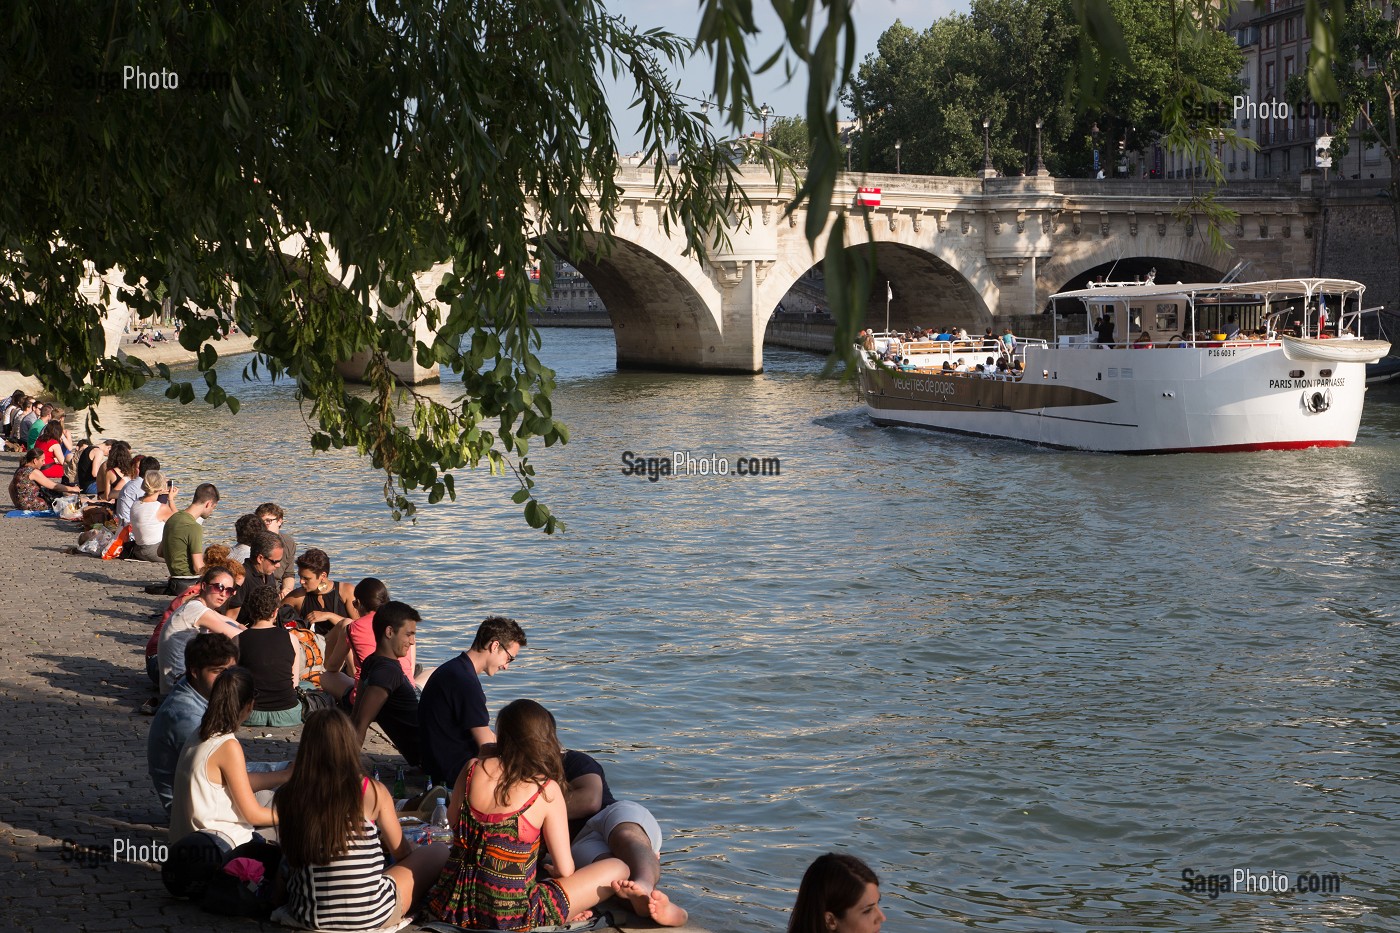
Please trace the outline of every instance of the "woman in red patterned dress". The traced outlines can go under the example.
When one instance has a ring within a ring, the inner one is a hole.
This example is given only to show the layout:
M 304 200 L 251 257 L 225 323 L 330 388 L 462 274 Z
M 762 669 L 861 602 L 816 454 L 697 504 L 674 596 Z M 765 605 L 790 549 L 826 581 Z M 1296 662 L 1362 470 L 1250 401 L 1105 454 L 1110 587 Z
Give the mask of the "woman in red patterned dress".
M 567 813 L 563 790 L 562 749 L 557 738 L 553 716 L 538 703 L 523 698 L 507 705 L 498 715 L 496 754 L 472 760 L 457 778 L 447 813 L 455 828 L 452 853 L 429 898 L 428 911 L 437 919 L 464 927 L 514 931 L 559 924 L 590 915 L 588 909 L 613 894 L 611 883 L 629 878 L 628 866 L 619 859 L 607 858 L 575 870 L 570 848 Z M 542 840 L 552 856 L 554 878 L 540 878 L 538 869 Z

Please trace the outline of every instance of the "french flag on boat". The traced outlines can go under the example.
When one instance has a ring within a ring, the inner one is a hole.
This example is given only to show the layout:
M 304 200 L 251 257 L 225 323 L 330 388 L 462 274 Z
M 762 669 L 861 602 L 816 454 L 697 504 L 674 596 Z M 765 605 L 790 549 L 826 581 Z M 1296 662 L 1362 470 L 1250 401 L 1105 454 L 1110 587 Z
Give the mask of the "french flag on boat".
M 859 187 L 856 196 L 856 206 L 878 207 L 881 203 L 881 188 L 877 187 Z

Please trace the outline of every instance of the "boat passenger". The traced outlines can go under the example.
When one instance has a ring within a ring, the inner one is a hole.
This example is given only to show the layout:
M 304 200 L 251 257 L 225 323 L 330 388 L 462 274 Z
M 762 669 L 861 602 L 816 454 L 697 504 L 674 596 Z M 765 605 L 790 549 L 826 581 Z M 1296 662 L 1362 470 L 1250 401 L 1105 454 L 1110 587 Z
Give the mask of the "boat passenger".
M 850 855 L 828 853 L 817 858 L 804 874 L 788 926 L 788 933 L 878 933 L 886 917 L 879 907 L 878 877 L 863 861 Z
M 950 373 L 954 371 L 953 366 L 951 362 L 946 359 L 942 364 L 942 372 L 946 373 Z
M 1227 319 L 1225 333 L 1227 339 L 1237 339 L 1240 335 L 1240 327 L 1235 313 L 1231 313 Z
M 1103 345 L 1112 345 L 1114 342 L 1114 335 L 1115 325 L 1112 316 L 1108 314 L 1104 314 L 1097 323 L 1096 332 L 1096 342 Z
M 1137 340 L 1133 345 L 1134 348 L 1153 348 L 1153 342 L 1151 337 L 1146 331 L 1142 331 L 1139 335 Z

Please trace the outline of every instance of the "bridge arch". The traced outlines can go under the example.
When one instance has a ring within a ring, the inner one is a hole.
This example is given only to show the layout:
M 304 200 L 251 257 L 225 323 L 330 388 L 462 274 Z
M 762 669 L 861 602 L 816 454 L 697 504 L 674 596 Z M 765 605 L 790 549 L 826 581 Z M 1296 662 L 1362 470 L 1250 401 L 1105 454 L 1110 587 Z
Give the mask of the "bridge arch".
M 662 255 L 636 240 L 617 237 L 606 254 L 596 249 L 571 263 L 594 288 L 613 322 L 619 368 L 655 367 L 658 359 L 667 360 L 674 369 L 705 369 L 717 343 L 722 340 L 722 328 L 716 312 L 720 304 L 716 288 L 698 264 L 673 256 Z

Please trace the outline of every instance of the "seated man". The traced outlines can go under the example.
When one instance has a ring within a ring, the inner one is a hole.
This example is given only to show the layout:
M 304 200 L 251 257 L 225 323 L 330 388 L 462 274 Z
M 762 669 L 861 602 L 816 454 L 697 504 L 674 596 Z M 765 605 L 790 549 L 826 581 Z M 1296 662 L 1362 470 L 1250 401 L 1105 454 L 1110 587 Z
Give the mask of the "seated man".
M 220 673 L 236 664 L 238 657 L 237 643 L 226 635 L 204 632 L 193 639 L 186 650 L 186 675 L 163 701 L 152 720 L 147 746 L 148 769 L 156 794 L 168 816 L 173 798 L 173 784 L 181 752 L 189 737 L 198 732 L 214 682 Z M 284 770 L 288 763 L 247 762 L 249 772 Z
M 160 554 L 166 561 L 170 577 L 166 590 L 168 595 L 177 595 L 197 580 L 204 571 L 202 524 L 214 511 L 219 501 L 219 492 L 213 484 L 203 482 L 196 489 L 190 505 L 167 520 L 164 526 Z
M 511 665 L 527 642 L 525 634 L 516 620 L 499 616 L 485 618 L 478 628 L 471 648 L 438 668 L 424 686 L 419 713 L 425 768 L 429 775 L 451 786 L 466 763 L 479 754 L 480 746 L 495 742 L 480 675 L 490 677 Z
M 377 610 L 372 626 L 376 641 L 376 652 L 367 658 L 361 667 L 352 716 L 362 748 L 370 723 L 378 722 L 397 750 L 410 765 L 418 766 L 421 760 L 418 715 L 418 698 L 412 682 L 405 675 L 399 660 L 408 654 L 415 642 L 416 626 L 420 619 L 419 613 L 405 603 L 390 601 Z
M 626 899 L 637 914 L 663 926 L 683 926 L 689 914 L 656 887 L 660 870 L 661 830 L 656 820 L 646 808 L 633 801 L 618 801 L 613 797 L 600 764 L 588 754 L 566 749 L 563 759 L 572 853 L 576 867 L 581 867 L 610 856 L 622 859 L 630 868 L 630 880 L 613 884 L 615 892 Z

